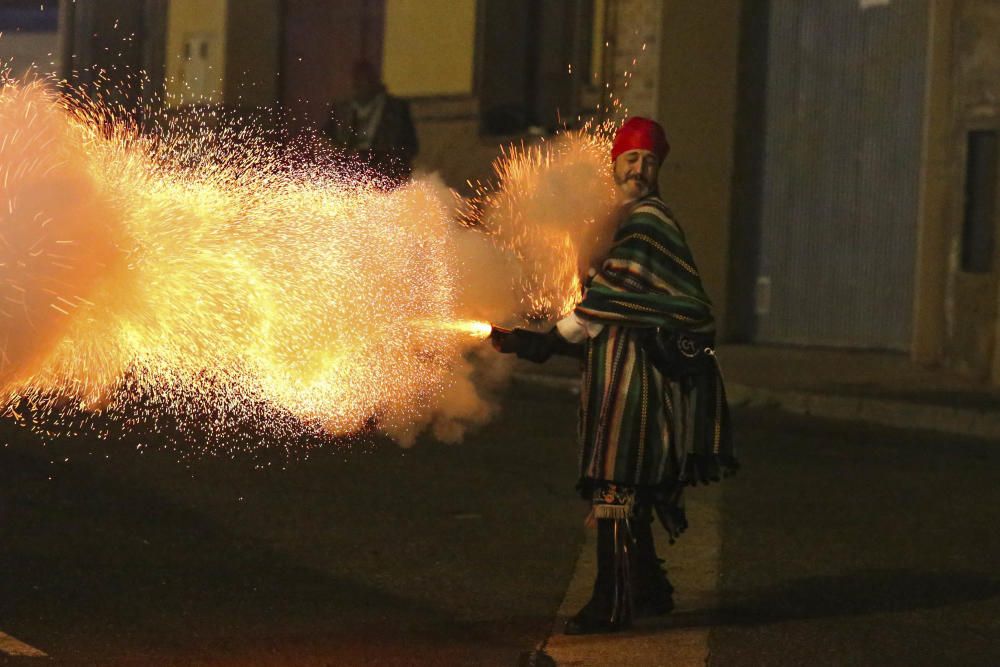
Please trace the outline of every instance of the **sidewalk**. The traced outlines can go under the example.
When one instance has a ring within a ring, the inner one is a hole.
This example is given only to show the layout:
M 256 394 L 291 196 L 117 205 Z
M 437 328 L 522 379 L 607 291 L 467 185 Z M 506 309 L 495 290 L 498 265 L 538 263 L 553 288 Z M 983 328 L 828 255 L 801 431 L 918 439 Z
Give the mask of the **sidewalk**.
M 674 596 L 675 608 L 669 615 L 638 619 L 626 635 L 608 635 L 570 636 L 563 634 L 564 623 L 585 604 L 591 595 L 596 569 L 595 531 L 588 530 L 574 573 L 554 623 L 551 635 L 540 648 L 544 657 L 536 657 L 535 665 L 555 664 L 564 667 L 700 667 L 706 664 L 709 653 L 709 636 L 714 610 L 718 607 L 716 590 L 720 574 L 721 522 L 719 511 L 721 485 L 711 485 L 686 498 L 686 509 L 690 522 L 698 529 L 688 531 L 675 545 L 668 545 L 665 531 L 654 530 L 657 553 L 669 557 L 668 573 L 678 589 Z
M 964 436 L 1000 439 L 1000 387 L 991 387 L 954 372 L 917 367 L 903 354 L 884 352 L 853 351 L 746 345 L 723 345 L 717 352 L 725 378 L 730 405 L 734 407 L 775 407 L 789 412 L 828 418 L 861 421 L 893 427 L 923 429 Z M 514 373 L 517 379 L 573 391 L 578 386 L 578 365 L 573 359 L 558 358 L 542 366 L 522 362 Z
M 769 346 L 721 345 L 718 354 L 732 407 L 775 407 L 788 412 L 989 439 L 1000 439 L 1000 390 L 954 373 L 915 367 L 904 354 L 791 348 Z M 668 617 L 642 620 L 627 636 L 567 636 L 561 633 L 565 620 L 589 599 L 595 572 L 593 531 L 589 531 L 551 635 L 525 664 L 588 667 L 618 665 L 683 667 L 708 664 L 708 630 L 715 605 L 721 537 L 719 506 L 720 485 L 711 485 L 688 499 L 688 512 L 693 524 L 700 527 L 671 547 L 671 576 L 679 583 L 675 609 Z M 542 366 L 518 361 L 514 379 L 568 391 L 579 391 L 579 364 L 573 359 L 557 358 Z M 658 544 L 658 553 L 666 553 L 666 544 Z M 630 647 L 622 652 L 623 639 Z M 654 531 L 660 541 L 663 531 Z

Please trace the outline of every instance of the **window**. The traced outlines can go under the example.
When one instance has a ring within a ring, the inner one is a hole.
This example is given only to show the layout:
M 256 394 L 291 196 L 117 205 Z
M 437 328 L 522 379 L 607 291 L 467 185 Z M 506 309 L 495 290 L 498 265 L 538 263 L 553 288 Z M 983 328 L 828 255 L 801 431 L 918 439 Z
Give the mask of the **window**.
M 965 204 L 962 234 L 962 269 L 967 272 L 984 273 L 992 270 L 995 241 L 995 217 L 998 171 L 998 132 L 991 130 L 977 130 L 969 133 L 968 137 L 966 167 Z
M 479 53 L 480 80 L 479 92 L 483 133 L 498 135 L 519 133 L 528 130 L 550 131 L 568 123 L 574 123 L 577 115 L 594 109 L 599 101 L 605 46 L 605 21 L 609 4 L 604 0 L 566 0 L 558 2 L 543 2 L 539 0 L 484 0 Z

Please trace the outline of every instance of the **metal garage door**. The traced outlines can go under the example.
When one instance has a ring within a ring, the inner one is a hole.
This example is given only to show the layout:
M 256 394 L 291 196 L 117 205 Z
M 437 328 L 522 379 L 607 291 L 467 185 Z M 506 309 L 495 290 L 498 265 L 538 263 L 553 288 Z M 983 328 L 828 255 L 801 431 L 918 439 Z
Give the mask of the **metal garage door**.
M 928 11 L 926 0 L 771 0 L 766 105 L 766 128 L 756 296 L 755 340 L 767 342 L 906 350 L 910 346 Z

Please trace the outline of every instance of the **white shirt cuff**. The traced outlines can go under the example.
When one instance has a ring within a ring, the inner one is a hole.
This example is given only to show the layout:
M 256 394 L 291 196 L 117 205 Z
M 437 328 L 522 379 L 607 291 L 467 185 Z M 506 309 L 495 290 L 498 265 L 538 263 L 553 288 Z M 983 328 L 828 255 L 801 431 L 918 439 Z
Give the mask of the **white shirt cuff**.
M 566 340 L 571 343 L 578 343 L 582 342 L 588 338 L 592 338 L 598 335 L 603 329 L 603 325 L 599 323 L 590 322 L 579 317 L 573 312 L 557 322 L 556 327 L 560 335 Z

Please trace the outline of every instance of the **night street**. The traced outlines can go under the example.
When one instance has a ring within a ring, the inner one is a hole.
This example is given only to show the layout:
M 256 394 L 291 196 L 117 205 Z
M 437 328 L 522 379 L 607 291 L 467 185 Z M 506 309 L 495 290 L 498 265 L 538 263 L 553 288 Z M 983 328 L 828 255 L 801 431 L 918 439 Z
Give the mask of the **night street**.
M 4 437 L 12 446 L 0 450 L 3 497 L 0 630 L 68 664 L 188 664 L 192 659 L 213 664 L 509 664 L 548 632 L 582 539 L 582 503 L 573 495 L 575 406 L 569 396 L 532 391 L 507 405 L 503 416 L 476 438 L 451 447 L 427 439 L 408 451 L 386 440 L 348 450 L 331 448 L 281 471 L 260 472 L 230 461 L 199 461 L 188 471 L 172 457 L 134 453 L 134 447 L 66 441 L 46 448 L 6 421 Z M 109 458 L 79 455 L 86 450 L 113 452 Z
M 0 666 L 732 667 L 1000 666 L 1000 0 L 718 0 L 0 0 Z
M 9 658 L 10 664 L 129 665 L 205 664 L 210 665 L 513 665 L 548 635 L 582 543 L 584 504 L 573 496 L 575 401 L 563 392 L 515 383 L 500 417 L 476 436 L 454 447 L 426 441 L 407 451 L 385 441 L 341 450 L 331 448 L 281 470 L 256 471 L 242 462 L 199 460 L 187 468 L 172 455 L 134 452 L 134 445 L 65 440 L 45 446 L 5 421 L 0 451 L 2 552 L 0 564 L 0 631 L 48 654 L 52 659 Z M 722 486 L 692 491 L 698 503 L 713 503 L 722 517 L 718 601 L 709 608 L 685 611 L 619 638 L 691 627 L 707 630 L 711 665 L 893 664 L 962 665 L 1000 661 L 997 620 L 1000 615 L 1000 539 L 995 529 L 1000 512 L 994 474 L 1000 454 L 994 443 L 844 425 L 762 412 L 737 414 L 744 471 Z M 675 548 L 681 556 L 701 528 L 695 524 Z M 685 584 L 683 571 L 673 578 L 679 589 Z
M 743 414 L 739 420 L 744 475 L 723 486 L 721 584 L 722 607 L 710 616 L 711 665 L 1000 665 L 1000 502 L 995 472 L 1000 461 L 998 442 L 965 440 L 953 436 L 863 427 L 803 418 Z

